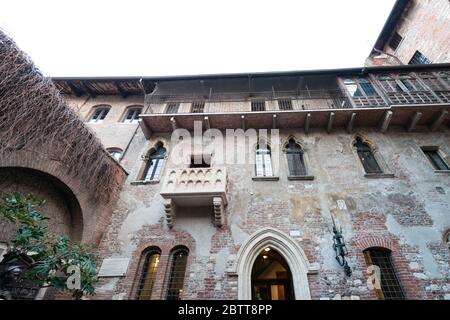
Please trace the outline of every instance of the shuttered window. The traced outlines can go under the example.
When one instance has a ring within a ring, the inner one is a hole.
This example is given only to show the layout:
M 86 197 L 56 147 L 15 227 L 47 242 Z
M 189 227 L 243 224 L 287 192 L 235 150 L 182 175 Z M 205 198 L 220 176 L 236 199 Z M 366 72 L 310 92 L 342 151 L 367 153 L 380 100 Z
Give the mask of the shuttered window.
M 419 51 L 416 51 L 412 57 L 408 64 L 431 64 L 431 61 L 424 55 Z
M 256 164 L 255 162 L 256 170 L 256 176 L 262 177 L 267 176 L 273 176 L 272 165 L 270 149 L 268 147 L 266 148 L 260 148 L 259 145 L 256 151 Z
M 166 112 L 167 114 L 178 113 L 179 107 L 179 103 L 168 103 L 167 105 Z
M 266 110 L 265 101 L 264 99 L 255 99 L 251 101 L 251 111 L 264 111 Z
M 289 174 L 291 176 L 304 176 L 306 175 L 306 171 L 303 154 L 303 151 L 299 145 L 292 139 L 290 139 L 287 146 L 286 150 L 287 162 L 288 162 Z
M 395 51 L 398 47 L 403 38 L 396 32 L 395 31 L 391 38 L 388 45 L 389 45 L 390 49 L 391 48 Z
M 278 99 L 278 103 L 280 111 L 281 110 L 293 110 L 292 104 L 292 100 L 287 98 L 283 98 L 285 99 Z
M 192 107 L 191 112 L 194 113 L 202 113 L 204 112 L 205 102 L 202 101 L 192 102 Z

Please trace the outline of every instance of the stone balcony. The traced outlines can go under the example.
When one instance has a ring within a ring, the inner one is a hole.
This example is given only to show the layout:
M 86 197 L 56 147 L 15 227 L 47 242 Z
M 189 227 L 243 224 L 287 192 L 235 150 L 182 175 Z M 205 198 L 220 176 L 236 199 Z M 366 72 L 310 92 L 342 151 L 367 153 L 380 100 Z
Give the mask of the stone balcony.
M 166 218 L 169 228 L 173 227 L 177 209 L 184 207 L 200 207 L 213 206 L 213 222 L 218 228 L 224 224 L 224 209 L 227 204 L 227 175 L 225 167 L 213 167 L 211 168 L 192 168 L 170 169 L 164 182 L 160 194 L 164 199 L 164 203 L 166 214 Z

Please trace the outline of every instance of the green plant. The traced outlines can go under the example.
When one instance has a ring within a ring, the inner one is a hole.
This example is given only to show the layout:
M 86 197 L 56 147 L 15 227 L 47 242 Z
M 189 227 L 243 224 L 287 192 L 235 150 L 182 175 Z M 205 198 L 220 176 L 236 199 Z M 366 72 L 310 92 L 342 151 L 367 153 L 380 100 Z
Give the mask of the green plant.
M 95 290 L 94 286 L 97 281 L 96 272 L 96 258 L 86 245 L 70 242 L 66 236 L 52 234 L 43 223 L 49 219 L 41 215 L 37 210 L 44 202 L 30 194 L 25 196 L 18 193 L 8 195 L 0 200 L 0 214 L 17 226 L 17 232 L 13 241 L 13 245 L 9 252 L 30 257 L 32 262 L 25 274 L 26 278 L 43 287 L 52 287 L 63 290 L 69 290 L 75 299 L 80 299 L 84 294 L 95 295 Z M 80 280 L 80 288 L 74 288 L 66 286 L 71 275 L 69 267 L 74 268 L 73 266 L 79 270 Z

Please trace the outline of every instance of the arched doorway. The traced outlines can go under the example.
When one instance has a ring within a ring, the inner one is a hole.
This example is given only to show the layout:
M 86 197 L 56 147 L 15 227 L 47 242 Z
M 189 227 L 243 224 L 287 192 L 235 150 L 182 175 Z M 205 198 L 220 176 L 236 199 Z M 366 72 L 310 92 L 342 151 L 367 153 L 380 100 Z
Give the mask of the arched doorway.
M 235 263 L 233 267 L 233 273 L 237 276 L 238 288 L 238 300 L 248 300 L 252 299 L 252 273 L 255 262 L 261 253 L 268 247 L 277 252 L 283 259 L 289 268 L 291 274 L 292 282 L 293 299 L 300 300 L 307 300 L 311 299 L 307 275 L 318 272 L 319 267 L 317 263 L 310 263 L 301 247 L 293 238 L 279 230 L 271 227 L 265 227 L 252 234 L 241 246 L 237 255 Z
M 284 258 L 274 249 L 270 247 L 265 247 L 257 257 L 254 263 L 251 276 L 252 290 L 252 300 L 293 300 L 294 298 L 292 275 L 289 266 Z

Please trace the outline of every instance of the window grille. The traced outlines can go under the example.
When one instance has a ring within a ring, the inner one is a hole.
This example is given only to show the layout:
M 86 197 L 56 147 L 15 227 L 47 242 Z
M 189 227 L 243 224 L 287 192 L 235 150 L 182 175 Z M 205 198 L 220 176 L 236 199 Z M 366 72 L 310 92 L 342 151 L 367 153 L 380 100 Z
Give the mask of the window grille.
M 169 103 L 167 104 L 166 113 L 169 114 L 178 113 L 179 107 L 179 103 Z
M 145 260 L 143 265 L 141 278 L 139 284 L 137 295 L 138 300 L 150 300 L 157 273 L 158 268 L 160 260 L 160 251 L 152 250 L 146 254 Z
M 178 249 L 173 252 L 171 258 L 171 264 L 168 283 L 167 288 L 167 292 L 166 296 L 167 300 L 180 300 L 182 295 L 185 275 L 186 268 L 188 255 L 188 251 L 185 249 Z
M 265 100 L 261 99 L 256 99 L 251 101 L 251 111 L 266 111 Z
M 292 101 L 291 99 L 278 99 L 278 105 L 280 110 L 293 110 Z
M 194 113 L 202 113 L 204 112 L 205 102 L 201 101 L 197 101 L 199 102 L 194 102 L 192 103 L 192 107 L 191 112 Z
M 398 278 L 391 259 L 391 253 L 389 250 L 381 248 L 371 248 L 364 251 L 364 255 L 367 265 L 369 266 L 373 265 L 378 267 L 380 271 L 380 289 L 376 289 L 376 293 L 379 299 L 390 300 L 404 300 L 405 296 L 402 287 Z

